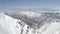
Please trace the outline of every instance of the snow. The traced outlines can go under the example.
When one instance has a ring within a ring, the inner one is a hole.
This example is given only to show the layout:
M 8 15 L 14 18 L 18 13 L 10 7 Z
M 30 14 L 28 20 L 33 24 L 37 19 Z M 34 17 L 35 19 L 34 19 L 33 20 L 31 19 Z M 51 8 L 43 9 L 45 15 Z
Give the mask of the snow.
M 29 29 L 26 27 L 31 27 L 24 22 L 20 20 L 19 23 L 20 21 L 22 25 L 21 25 L 17 23 L 18 19 L 16 19 L 4 14 L 5 13 L 0 13 L 0 34 L 20 34 L 22 32 L 22 34 L 26 34 L 28 32 L 25 30 L 29 30 L 28 34 L 33 34 L 35 33 L 31 32 L 35 30 L 33 28 L 29 28 Z M 37 34 L 38 30 L 39 32 L 39 34 L 59 34 L 60 32 L 60 22 L 56 22 L 54 19 L 53 22 L 50 23 L 43 26 L 42 27 L 42 28 L 36 30 L 35 34 Z M 27 11 L 25 12 L 21 12 L 17 14 L 21 14 L 29 16 L 27 17 L 32 17 L 33 18 L 37 16 L 38 17 L 42 15 L 42 14 L 37 13 L 33 12 L 29 12 Z M 23 29 L 23 33 L 21 30 Z M 24 24 L 24 28 L 23 26 Z M 47 26 L 48 26 L 48 27 L 47 28 Z
M 19 14 L 26 15 L 28 17 L 32 17 L 30 18 L 37 17 L 38 17 L 42 15 L 42 14 L 35 12 L 23 11 L 16 13 Z
M 45 29 L 47 30 L 40 32 L 43 34 L 55 34 L 53 33 L 58 34 L 60 33 L 60 23 L 58 22 L 52 22 L 54 23 L 50 24 L 50 26 Z
M 22 29 L 24 30 L 22 34 L 26 34 L 27 29 L 28 25 L 25 24 L 24 28 Z
M 0 13 L 0 34 L 21 34 L 19 33 L 26 34 L 27 32 L 27 27 L 30 27 L 28 25 L 23 22 L 20 21 L 22 20 L 15 19 L 9 16 L 4 14 L 5 13 Z M 29 29 L 29 34 L 33 33 L 32 32 L 32 29 Z M 18 24 L 17 21 L 22 23 L 22 25 Z M 23 32 L 21 31 L 23 28 Z M 24 24 L 24 28 L 23 26 Z
M 0 26 L 1 28 L 0 28 L 0 34 L 18 34 L 18 33 L 15 33 L 18 32 L 18 30 L 16 31 L 15 29 L 17 28 L 14 27 L 16 26 L 17 19 L 15 19 L 9 16 L 5 15 L 4 13 L 0 13 Z M 3 33 L 1 33 L 2 31 Z M 15 31 L 14 30 L 15 30 Z M 16 31 L 16 32 L 15 32 Z

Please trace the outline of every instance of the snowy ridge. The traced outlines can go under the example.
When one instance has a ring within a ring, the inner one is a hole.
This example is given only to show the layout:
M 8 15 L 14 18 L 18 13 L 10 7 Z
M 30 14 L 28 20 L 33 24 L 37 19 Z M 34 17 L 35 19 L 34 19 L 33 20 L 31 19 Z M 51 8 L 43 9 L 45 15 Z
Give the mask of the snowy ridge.
M 39 23 L 40 17 L 42 14 L 35 12 L 23 11 L 19 12 L 16 12 L 16 13 L 12 15 L 10 14 L 6 14 L 14 18 L 21 20 L 27 24 L 31 27 L 33 26 L 35 29 L 37 26 L 40 22 Z M 43 15 L 43 17 L 44 17 L 44 16 Z M 42 17 L 41 16 L 41 18 L 42 18 Z M 37 22 L 37 20 L 38 20 L 38 21 Z
M 0 28 L 0 34 L 35 34 L 35 33 L 33 33 L 34 32 L 34 29 L 27 25 L 26 23 L 23 22 L 21 20 L 15 19 L 7 15 L 5 15 L 4 13 L 0 13 L 0 26 L 2 27 Z M 1 29 L 4 31 L 1 31 Z M 5 32 L 6 31 L 6 32 Z M 33 32 L 32 31 L 33 31 Z

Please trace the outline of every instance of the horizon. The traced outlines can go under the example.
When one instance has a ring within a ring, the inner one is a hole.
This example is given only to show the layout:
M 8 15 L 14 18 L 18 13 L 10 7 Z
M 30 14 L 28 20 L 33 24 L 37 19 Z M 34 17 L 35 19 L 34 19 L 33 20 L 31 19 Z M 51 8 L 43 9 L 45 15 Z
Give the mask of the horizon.
M 36 9 L 34 8 L 39 8 L 37 9 L 41 8 L 45 10 L 46 8 L 48 10 L 48 8 L 51 9 L 50 11 L 52 11 L 53 10 L 54 13 L 56 9 L 58 13 L 60 10 L 60 0 L 0 0 L 0 10 L 2 9 L 6 10 L 4 9 L 13 9 L 11 10 L 15 9 L 19 10 L 19 9 L 24 10 L 29 9 L 30 11 L 31 8 Z M 22 8 L 23 9 L 21 9 L 21 8 Z M 49 12 L 49 11 L 48 11 L 48 12 Z

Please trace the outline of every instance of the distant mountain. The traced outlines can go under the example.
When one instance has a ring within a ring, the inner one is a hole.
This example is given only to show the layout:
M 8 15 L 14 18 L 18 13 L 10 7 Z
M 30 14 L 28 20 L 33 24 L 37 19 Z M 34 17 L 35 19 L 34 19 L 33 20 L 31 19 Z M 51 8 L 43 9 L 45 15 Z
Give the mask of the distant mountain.
M 49 17 L 55 18 L 60 20 L 60 13 L 44 13 Z

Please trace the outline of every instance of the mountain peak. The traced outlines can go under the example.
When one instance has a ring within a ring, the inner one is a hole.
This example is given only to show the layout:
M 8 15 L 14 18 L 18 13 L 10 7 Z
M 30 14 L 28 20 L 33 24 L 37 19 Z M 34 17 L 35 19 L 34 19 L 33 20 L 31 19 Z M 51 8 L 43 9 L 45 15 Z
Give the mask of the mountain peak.
M 28 17 L 32 17 L 30 18 L 41 16 L 42 14 L 35 12 L 23 11 L 19 12 L 16 14 L 26 15 Z

